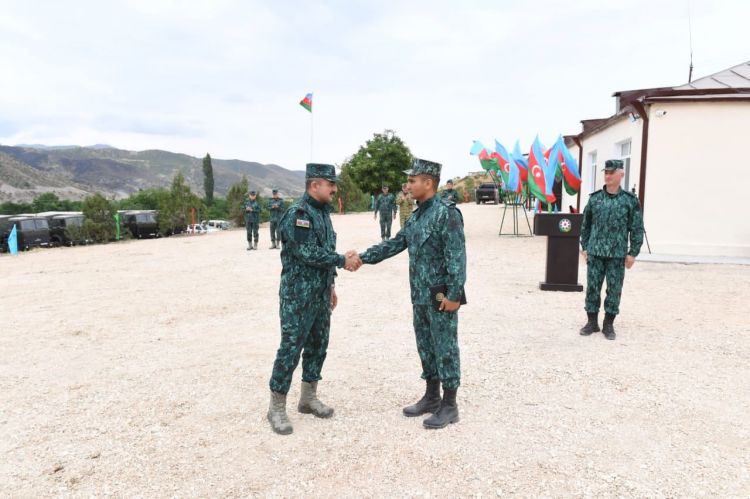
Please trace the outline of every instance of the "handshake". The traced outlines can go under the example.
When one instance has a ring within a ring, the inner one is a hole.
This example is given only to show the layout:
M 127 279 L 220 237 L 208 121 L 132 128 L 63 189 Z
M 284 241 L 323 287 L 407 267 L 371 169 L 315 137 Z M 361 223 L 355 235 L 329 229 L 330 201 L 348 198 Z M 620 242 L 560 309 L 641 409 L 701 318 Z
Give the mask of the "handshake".
M 345 263 L 344 268 L 350 272 L 354 272 L 358 270 L 363 264 L 363 263 L 357 251 L 351 250 L 345 253 Z

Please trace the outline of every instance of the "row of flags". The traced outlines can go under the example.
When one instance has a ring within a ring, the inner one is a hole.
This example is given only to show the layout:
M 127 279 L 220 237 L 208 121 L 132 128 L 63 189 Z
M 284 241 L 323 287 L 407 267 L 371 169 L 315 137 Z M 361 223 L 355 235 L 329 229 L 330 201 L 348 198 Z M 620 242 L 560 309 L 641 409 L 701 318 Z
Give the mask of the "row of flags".
M 579 165 L 566 146 L 562 136 L 558 137 L 553 146 L 545 150 L 537 136 L 532 144 L 529 154 L 525 157 L 520 148 L 520 143 L 516 141 L 513 151 L 509 152 L 503 145 L 496 140 L 494 151 L 490 151 L 480 142 L 475 140 L 470 151 L 471 155 L 478 156 L 480 163 L 484 169 L 502 180 L 504 190 L 521 194 L 526 189 L 539 200 L 549 204 L 556 202 L 556 197 L 553 192 L 553 186 L 556 178 L 561 178 L 565 189 L 571 195 L 575 194 L 580 190 L 581 182 Z

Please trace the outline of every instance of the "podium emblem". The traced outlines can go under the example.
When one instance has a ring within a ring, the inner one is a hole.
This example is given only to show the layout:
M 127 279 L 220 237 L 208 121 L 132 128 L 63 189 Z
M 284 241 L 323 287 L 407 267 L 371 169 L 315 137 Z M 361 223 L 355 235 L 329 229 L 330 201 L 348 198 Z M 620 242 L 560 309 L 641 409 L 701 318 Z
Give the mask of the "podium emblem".
M 570 232 L 572 229 L 572 224 L 570 219 L 564 218 L 559 221 L 559 222 L 558 226 L 560 231 L 564 233 Z

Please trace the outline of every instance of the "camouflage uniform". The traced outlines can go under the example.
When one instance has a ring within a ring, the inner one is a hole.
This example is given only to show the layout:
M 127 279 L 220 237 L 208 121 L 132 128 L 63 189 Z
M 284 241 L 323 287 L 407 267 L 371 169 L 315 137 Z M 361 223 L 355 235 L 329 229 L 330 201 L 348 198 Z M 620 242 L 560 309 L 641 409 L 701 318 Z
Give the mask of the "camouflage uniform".
M 268 208 L 270 216 L 270 233 L 272 245 L 275 248 L 281 241 L 279 231 L 279 222 L 284 212 L 284 201 L 280 198 L 272 198 L 268 202 Z
M 450 201 L 457 204 L 459 202 L 457 190 L 451 188 L 449 189 L 445 189 L 440 193 L 442 198 Z
M 329 337 L 331 306 L 331 292 L 337 272 L 335 267 L 342 268 L 345 263 L 345 256 L 335 252 L 336 236 L 330 217 L 330 207 L 317 201 L 305 192 L 303 197 L 289 208 L 281 218 L 279 229 L 283 248 L 281 254 L 282 268 L 279 294 L 280 298 L 281 343 L 276 356 L 270 381 L 270 391 L 285 394 L 289 391 L 294 371 L 302 354 L 303 369 L 302 378 L 306 383 L 321 380 L 321 371 L 326 355 Z
M 252 246 L 254 240 L 256 246 L 259 239 L 259 232 L 258 234 L 260 219 L 261 207 L 257 199 L 255 200 L 246 200 L 243 207 L 245 226 L 246 226 L 247 238 L 248 243 Z
M 393 218 L 396 212 L 395 196 L 391 193 L 386 194 L 380 194 L 375 203 L 375 211 L 378 212 L 380 220 L 381 238 L 386 239 L 390 239 L 391 235 L 391 230 Z
M 618 314 L 625 269 L 624 264 L 626 255 L 638 256 L 643 240 L 643 221 L 639 202 L 636 196 L 627 191 L 620 189 L 617 194 L 609 194 L 605 188 L 591 194 L 583 213 L 583 220 L 581 232 L 581 245 L 583 250 L 587 252 L 587 285 L 585 307 L 586 313 L 598 313 L 600 306 L 600 295 L 603 282 L 606 276 L 607 287 L 604 305 L 605 312 L 614 316 Z
M 406 221 L 413 212 L 414 205 L 414 201 L 411 195 L 408 193 L 401 192 L 396 199 L 396 203 L 398 208 L 399 213 L 400 227 L 403 229 L 405 226 Z
M 435 311 L 431 304 L 430 287 L 447 284 L 446 298 L 452 301 L 460 301 L 466 276 L 466 257 L 462 215 L 453 202 L 443 201 L 436 195 L 421 203 L 406 222 L 405 227 L 391 240 L 385 241 L 366 250 L 361 256 L 363 263 L 374 264 L 391 257 L 408 248 L 409 254 L 409 272 L 414 325 L 417 347 L 422 366 L 422 378 L 426 380 L 440 380 L 444 388 L 456 390 L 460 384 L 460 363 L 457 336 L 458 314 Z

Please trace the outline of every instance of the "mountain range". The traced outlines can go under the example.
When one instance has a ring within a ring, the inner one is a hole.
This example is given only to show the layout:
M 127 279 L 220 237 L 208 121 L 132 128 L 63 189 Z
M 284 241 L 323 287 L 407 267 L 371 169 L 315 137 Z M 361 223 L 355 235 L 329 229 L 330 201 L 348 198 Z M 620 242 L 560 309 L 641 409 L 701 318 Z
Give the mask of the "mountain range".
M 0 201 L 28 202 L 43 192 L 53 192 L 63 199 L 81 199 L 90 193 L 99 192 L 109 197 L 123 198 L 143 189 L 169 187 L 176 173 L 181 172 L 193 191 L 200 196 L 204 195 L 202 159 L 183 154 L 159 150 L 133 151 L 124 150 L 101 144 L 86 147 L 72 146 L 50 146 L 35 144 L 12 146 L 0 145 Z M 216 196 L 225 196 L 231 185 L 246 175 L 250 188 L 270 197 L 272 188 L 278 189 L 283 197 L 298 197 L 304 192 L 304 171 L 293 171 L 274 164 L 264 164 L 233 159 L 229 160 L 212 158 Z

